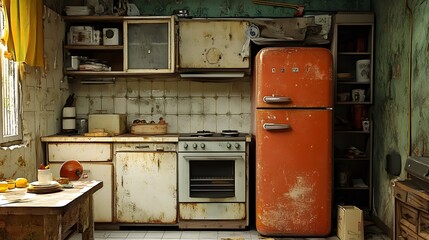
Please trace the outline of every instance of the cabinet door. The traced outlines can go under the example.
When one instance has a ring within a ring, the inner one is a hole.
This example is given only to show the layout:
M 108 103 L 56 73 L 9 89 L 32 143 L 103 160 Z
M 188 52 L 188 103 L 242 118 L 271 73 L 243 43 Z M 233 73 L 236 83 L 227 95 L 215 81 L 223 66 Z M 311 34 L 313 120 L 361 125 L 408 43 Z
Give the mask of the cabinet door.
M 180 68 L 249 68 L 249 58 L 242 56 L 242 52 L 243 46 L 246 42 L 246 31 L 249 24 L 247 21 L 218 21 L 212 20 L 208 21 L 200 20 L 179 21 L 179 62 Z
M 113 205 L 113 195 L 112 191 L 113 185 L 113 167 L 112 163 L 97 163 L 81 162 L 84 172 L 85 180 L 99 180 L 103 181 L 103 186 L 101 189 L 94 193 L 94 221 L 99 222 L 110 223 L 113 219 L 112 211 Z M 51 170 L 52 168 L 53 178 L 55 179 L 59 177 L 59 175 L 62 163 L 49 163 Z
M 116 152 L 116 176 L 117 222 L 124 223 L 167 223 L 171 224 L 176 223 L 177 215 L 177 154 L 174 152 Z
M 148 72 L 169 73 L 174 71 L 174 23 L 173 18 L 165 18 L 167 19 L 129 20 L 124 22 L 125 43 L 124 46 L 124 70 L 128 72 Z

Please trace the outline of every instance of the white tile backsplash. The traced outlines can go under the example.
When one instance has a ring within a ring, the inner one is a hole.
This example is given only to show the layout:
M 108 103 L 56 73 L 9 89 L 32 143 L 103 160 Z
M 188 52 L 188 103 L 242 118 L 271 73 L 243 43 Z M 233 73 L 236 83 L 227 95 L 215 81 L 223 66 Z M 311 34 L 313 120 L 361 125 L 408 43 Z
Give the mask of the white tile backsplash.
M 230 97 L 229 98 L 229 103 L 228 101 L 229 107 L 229 113 L 232 114 L 238 114 L 242 113 L 242 105 L 241 96 L 232 96 Z
M 101 91 L 101 96 L 106 97 L 112 97 L 112 99 L 115 95 L 115 85 L 113 84 L 104 84 L 106 85 L 102 85 L 104 86 L 100 88 L 102 92 Z
M 166 97 L 165 100 L 165 114 L 178 114 L 178 99 L 174 97 Z
M 114 113 L 117 114 L 125 114 L 127 113 L 126 109 L 126 105 L 127 99 L 124 97 L 115 97 L 114 100 Z
M 140 97 L 142 97 L 147 98 L 152 96 L 152 85 L 151 81 L 140 81 Z
M 177 97 L 178 95 L 178 85 L 177 81 L 166 81 L 165 84 L 165 96 L 168 97 Z
M 153 82 L 152 83 L 152 97 L 164 97 L 165 95 L 165 82 L 163 81 L 155 81 Z
M 203 83 L 201 82 L 197 82 L 191 81 L 190 84 L 190 96 L 203 96 Z
M 236 129 L 242 132 L 250 132 L 251 92 L 251 82 L 247 80 L 230 82 L 200 82 L 177 79 L 178 80 L 157 80 L 130 78 L 116 79 L 115 84 L 107 85 L 83 85 L 76 81 L 71 87 L 76 95 L 76 109 L 78 116 L 86 116 L 91 113 L 112 113 L 127 114 L 129 125 L 135 119 L 141 119 L 158 121 L 159 117 L 163 117 L 168 124 L 168 133 L 184 133 L 202 130 L 219 132 L 226 129 Z
M 127 81 L 127 98 L 135 98 L 139 97 L 140 85 L 140 81 L 136 79 L 137 80 L 131 80 Z
M 201 97 L 192 97 L 190 98 L 191 102 L 191 115 L 200 115 L 204 113 L 204 99 Z
M 180 97 L 179 99 L 178 97 L 178 114 L 191 114 L 191 98 L 187 97 L 189 98 Z
M 110 97 L 102 97 L 101 100 L 101 107 L 104 111 L 105 109 L 107 113 L 114 113 L 115 108 L 114 105 L 114 99 L 111 95 Z
M 139 98 L 127 98 L 126 107 L 126 113 L 128 114 L 139 115 L 140 113 L 139 109 L 140 103 Z
M 188 99 L 191 95 L 190 94 L 191 91 L 190 86 L 190 81 L 178 81 L 178 97 L 188 97 Z
M 229 99 L 230 98 L 221 96 L 222 97 L 217 97 L 216 102 L 216 114 L 226 114 L 230 111 L 229 104 Z
M 103 109 L 102 108 L 101 101 L 101 97 L 89 97 L 89 113 L 106 113 L 108 112 Z
M 203 102 L 203 110 L 205 114 L 215 114 L 216 112 L 216 101 L 215 97 L 204 97 Z

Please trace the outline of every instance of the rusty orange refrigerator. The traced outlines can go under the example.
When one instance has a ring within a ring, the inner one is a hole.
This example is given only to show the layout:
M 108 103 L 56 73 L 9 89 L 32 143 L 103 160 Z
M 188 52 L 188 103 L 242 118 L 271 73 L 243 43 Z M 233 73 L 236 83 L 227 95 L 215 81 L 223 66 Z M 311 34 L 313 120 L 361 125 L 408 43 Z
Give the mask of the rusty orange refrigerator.
M 287 48 L 273 47 L 261 49 L 256 56 L 253 91 L 253 101 L 255 113 L 253 118 L 256 147 L 256 228 L 259 233 L 266 236 L 327 236 L 331 230 L 332 174 L 332 109 L 333 102 L 332 65 L 332 55 L 329 50 L 322 48 Z

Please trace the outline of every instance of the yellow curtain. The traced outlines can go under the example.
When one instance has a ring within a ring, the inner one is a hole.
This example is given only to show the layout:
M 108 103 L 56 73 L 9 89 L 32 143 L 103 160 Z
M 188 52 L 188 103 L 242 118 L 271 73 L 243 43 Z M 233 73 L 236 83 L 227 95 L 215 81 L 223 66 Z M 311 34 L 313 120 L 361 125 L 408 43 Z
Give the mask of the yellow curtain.
M 19 62 L 23 62 L 31 66 L 38 67 L 44 67 L 43 30 L 43 0 L 0 0 L 2 1 L 6 24 L 5 32 L 1 40 L 7 47 L 8 53 L 8 58 Z

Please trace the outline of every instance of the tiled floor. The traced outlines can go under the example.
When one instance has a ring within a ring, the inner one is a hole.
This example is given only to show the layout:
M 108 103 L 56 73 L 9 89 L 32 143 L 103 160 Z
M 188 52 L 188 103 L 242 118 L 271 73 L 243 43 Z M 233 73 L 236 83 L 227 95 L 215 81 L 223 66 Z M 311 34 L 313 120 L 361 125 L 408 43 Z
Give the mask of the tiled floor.
M 156 230 L 96 230 L 94 234 L 95 240 L 126 240 L 130 239 L 137 240 L 200 240 L 243 240 L 264 239 L 268 240 L 277 239 L 304 239 L 311 240 L 318 239 L 339 240 L 336 236 L 325 238 L 266 238 L 258 234 L 257 230 L 229 231 L 225 230 L 221 231 L 208 230 L 206 231 L 192 230 L 170 230 L 166 231 Z M 365 230 L 365 239 L 376 240 L 389 240 L 389 237 L 385 236 L 378 228 L 366 229 Z M 81 234 L 75 234 L 68 239 L 71 240 L 81 240 Z

